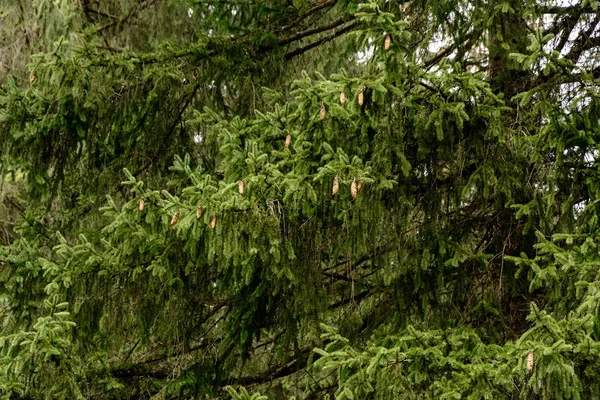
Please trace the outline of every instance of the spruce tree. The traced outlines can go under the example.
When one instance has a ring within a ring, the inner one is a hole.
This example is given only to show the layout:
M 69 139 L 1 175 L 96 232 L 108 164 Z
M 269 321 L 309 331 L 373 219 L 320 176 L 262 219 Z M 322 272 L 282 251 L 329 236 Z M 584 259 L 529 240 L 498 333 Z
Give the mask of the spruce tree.
M 600 266 L 598 145 L 600 130 L 598 3 L 586 0 L 570 5 L 530 0 L 370 2 L 332 0 L 304 1 L 84 0 L 0 2 L 5 7 L 0 72 L 0 395 L 5 399 L 37 398 L 409 399 L 500 398 L 585 399 L 600 397 L 600 376 L 595 367 L 600 353 Z

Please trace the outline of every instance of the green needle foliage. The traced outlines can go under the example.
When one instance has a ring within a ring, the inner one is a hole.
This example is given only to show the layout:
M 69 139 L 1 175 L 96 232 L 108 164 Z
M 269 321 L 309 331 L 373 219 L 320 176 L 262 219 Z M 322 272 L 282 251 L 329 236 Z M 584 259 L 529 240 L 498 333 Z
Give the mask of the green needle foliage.
M 364 2 L 350 0 L 284 1 L 107 0 L 101 1 L 1 1 L 0 111 L 0 397 L 7 399 L 205 399 L 600 399 L 600 233 L 600 174 L 599 19 L 596 1 L 567 4 L 529 0 Z

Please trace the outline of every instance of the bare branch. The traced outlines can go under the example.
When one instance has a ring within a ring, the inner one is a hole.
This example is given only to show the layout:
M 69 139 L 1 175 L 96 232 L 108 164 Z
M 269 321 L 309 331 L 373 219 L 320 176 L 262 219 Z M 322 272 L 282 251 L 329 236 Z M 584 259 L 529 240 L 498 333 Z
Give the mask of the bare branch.
M 584 51 L 591 49 L 600 45 L 600 37 L 590 37 L 593 33 L 597 26 L 600 21 L 600 13 L 598 13 L 585 31 L 583 30 L 580 31 L 578 36 L 573 47 L 566 56 L 565 58 L 576 62 Z
M 578 13 L 595 14 L 598 10 L 590 6 L 582 7 L 581 8 L 581 4 L 578 4 L 570 6 L 536 6 L 535 11 L 539 14 L 563 14 Z
M 296 33 L 279 40 L 278 43 L 281 47 L 295 41 L 314 34 L 323 32 L 337 27 L 351 20 L 348 18 L 340 18 L 326 25 L 301 31 Z
M 359 25 L 359 21 L 355 21 L 336 32 L 317 41 L 303 47 L 301 47 L 295 50 L 285 54 L 284 59 L 289 60 L 296 56 L 300 55 L 311 49 L 312 49 L 332 40 L 350 31 L 355 28 Z
M 116 20 L 109 23 L 100 27 L 96 31 L 98 34 L 105 30 L 115 26 L 119 26 L 128 23 L 134 15 L 147 8 L 151 6 L 157 2 L 157 0 L 149 0 L 145 2 L 143 1 L 138 4 L 138 5 L 133 7 L 128 14 L 124 18 L 120 20 Z
M 285 365 L 276 367 L 269 370 L 260 375 L 239 378 L 236 382 L 238 384 L 244 386 L 263 383 L 285 376 L 289 375 L 302 369 L 307 366 L 308 358 L 307 356 L 312 352 L 312 346 L 311 348 L 307 348 L 300 351 L 301 359 L 293 359 Z M 318 359 L 319 355 L 316 354 L 314 359 Z
M 307 18 L 323 8 L 330 7 L 336 4 L 338 0 L 326 0 L 318 3 L 314 6 L 301 15 L 295 20 L 289 24 L 285 26 L 276 32 L 283 32 L 291 29 L 295 27 Z
M 449 55 L 455 50 L 467 49 L 468 47 L 472 45 L 473 41 L 481 35 L 481 31 L 475 30 L 470 33 L 466 35 L 464 40 L 459 44 L 454 43 L 448 47 L 439 51 L 434 57 L 429 60 L 425 62 L 423 68 L 427 70 L 439 62 L 440 60 Z

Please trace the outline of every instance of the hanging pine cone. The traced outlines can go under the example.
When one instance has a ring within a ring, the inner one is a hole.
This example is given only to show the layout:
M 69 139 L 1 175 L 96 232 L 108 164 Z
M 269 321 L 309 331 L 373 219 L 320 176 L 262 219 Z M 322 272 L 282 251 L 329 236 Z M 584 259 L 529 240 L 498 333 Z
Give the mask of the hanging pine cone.
M 362 89 L 361 89 L 358 95 L 358 104 L 361 106 L 363 106 L 364 102 L 364 94 Z
M 177 212 L 173 215 L 171 222 L 171 225 L 173 225 L 177 223 L 179 219 L 180 214 L 181 213 Z
M 360 179 L 357 185 L 357 193 L 360 193 L 362 191 L 364 182 L 361 180 Z
M 344 105 L 346 101 L 344 91 L 341 91 L 340 94 L 340 104 Z
M 243 195 L 244 194 L 245 184 L 243 180 L 239 180 L 238 183 L 238 190 L 239 194 Z
M 337 174 L 334 178 L 333 183 L 332 190 L 332 194 L 335 195 L 339 192 L 339 178 Z
M 292 138 L 292 137 L 290 133 L 288 133 L 285 140 L 285 148 L 289 148 L 291 144 Z
M 386 51 L 389 50 L 391 43 L 391 37 L 388 33 L 385 38 L 384 46 L 384 50 Z
M 216 225 L 216 216 L 212 216 L 210 223 L 210 226 L 211 230 L 214 230 Z
M 145 202 L 143 198 L 141 198 L 139 202 L 139 211 L 141 212 L 143 211 L 145 206 Z
M 198 204 L 196 212 L 196 215 L 197 219 L 200 219 L 202 215 L 203 209 L 201 204 Z
M 530 371 L 533 369 L 534 365 L 534 352 L 529 352 L 527 359 L 527 370 Z
M 353 180 L 350 187 L 352 199 L 356 199 L 358 193 L 358 189 L 356 181 L 356 179 L 353 179 Z
M 320 110 L 320 120 L 324 120 L 326 115 L 326 111 L 325 106 L 326 105 L 322 104 Z

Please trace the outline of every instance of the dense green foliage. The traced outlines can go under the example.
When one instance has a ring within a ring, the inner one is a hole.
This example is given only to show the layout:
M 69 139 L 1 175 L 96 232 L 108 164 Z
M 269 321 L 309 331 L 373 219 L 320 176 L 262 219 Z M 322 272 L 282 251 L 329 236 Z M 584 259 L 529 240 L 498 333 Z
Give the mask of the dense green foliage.
M 392 399 L 600 398 L 600 237 L 598 231 L 600 212 L 600 128 L 598 4 L 587 0 L 567 6 L 530 0 L 371 2 L 347 0 L 294 1 L 92 0 L 2 0 L 0 104 L 0 396 L 7 399 L 77 398 Z

